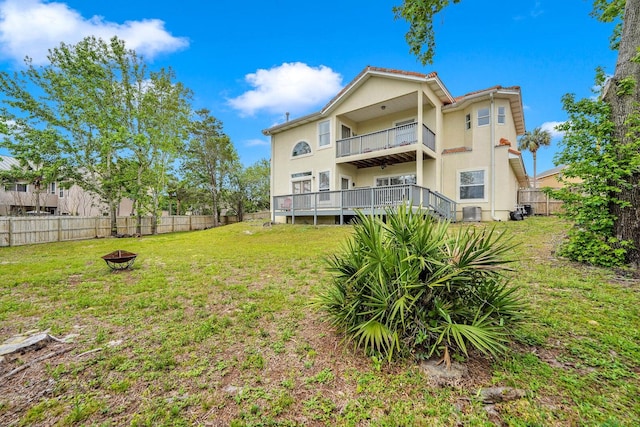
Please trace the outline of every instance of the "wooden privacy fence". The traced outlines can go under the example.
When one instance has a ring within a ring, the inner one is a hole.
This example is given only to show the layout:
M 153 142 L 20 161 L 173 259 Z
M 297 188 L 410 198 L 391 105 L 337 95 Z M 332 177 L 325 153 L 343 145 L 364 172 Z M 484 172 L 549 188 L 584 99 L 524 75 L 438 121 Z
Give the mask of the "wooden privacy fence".
M 520 189 L 518 192 L 518 204 L 523 205 L 529 205 L 532 207 L 534 215 L 553 215 L 561 212 L 563 203 L 562 201 L 552 198 L 546 194 L 540 189 Z
M 0 217 L 0 247 L 87 239 L 109 237 L 111 234 L 110 217 L 88 217 L 58 216 L 56 217 Z M 163 216 L 158 219 L 157 230 L 158 234 L 183 231 L 202 230 L 213 226 L 213 216 L 200 216 L 188 215 L 186 216 Z M 118 234 L 129 235 L 136 233 L 136 217 L 117 217 Z M 151 235 L 152 217 L 142 217 L 142 235 Z

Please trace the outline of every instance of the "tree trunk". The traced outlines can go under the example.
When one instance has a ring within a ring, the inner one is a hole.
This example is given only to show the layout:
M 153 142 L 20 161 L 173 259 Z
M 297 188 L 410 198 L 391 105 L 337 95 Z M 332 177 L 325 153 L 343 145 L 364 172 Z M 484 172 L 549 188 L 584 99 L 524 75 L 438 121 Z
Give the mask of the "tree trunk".
M 142 186 L 142 170 L 140 166 L 137 171 L 136 186 L 135 193 L 136 191 L 136 200 L 135 204 L 136 208 L 136 234 L 142 235 L 142 214 L 141 199 L 140 194 Z
M 605 100 L 611 107 L 612 120 L 614 124 L 614 141 L 618 144 L 628 144 L 637 139 L 640 135 L 630 132 L 631 126 L 626 119 L 640 113 L 640 63 L 631 60 L 637 55 L 637 48 L 640 44 L 640 0 L 626 0 L 623 27 L 615 73 L 605 94 Z M 628 253 L 628 262 L 636 266 L 640 266 L 640 172 L 636 170 L 632 174 L 629 179 L 630 186 L 622 189 L 617 196 L 620 200 L 628 202 L 630 206 L 621 208 L 618 204 L 611 205 L 611 211 L 616 217 L 614 228 L 617 239 L 631 241 L 634 246 Z M 635 79 L 635 85 L 630 92 L 623 93 L 623 88 L 620 84 L 622 80 L 628 78 Z
M 212 192 L 212 202 L 213 224 L 213 228 L 218 227 L 219 223 L 218 216 L 218 206 L 217 193 L 214 189 Z
M 533 172 L 534 174 L 533 185 L 534 183 L 533 188 L 536 189 L 537 187 L 537 160 L 536 151 L 534 151 L 532 152 L 533 158 Z
M 238 203 L 237 208 L 237 214 L 238 222 L 242 222 L 243 221 L 244 213 L 244 204 L 242 200 L 241 199 Z
M 112 238 L 113 237 L 117 236 L 118 232 L 117 227 L 117 207 L 114 201 L 110 199 L 109 204 L 110 212 L 111 234 Z

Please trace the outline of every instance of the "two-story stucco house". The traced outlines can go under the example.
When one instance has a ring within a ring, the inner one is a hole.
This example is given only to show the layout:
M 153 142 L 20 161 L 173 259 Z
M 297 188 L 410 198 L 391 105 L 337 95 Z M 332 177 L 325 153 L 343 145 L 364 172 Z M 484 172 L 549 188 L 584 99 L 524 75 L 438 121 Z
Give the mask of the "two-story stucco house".
M 372 67 L 367 67 L 319 112 L 285 122 L 262 131 L 271 138 L 271 195 L 273 220 L 281 222 L 342 223 L 357 211 L 383 213 L 386 207 L 405 202 L 431 210 L 441 216 L 454 220 L 463 220 L 463 213 L 473 212 L 483 220 L 508 220 L 517 203 L 517 189 L 527 186 L 527 178 L 521 153 L 514 148 L 518 135 L 524 134 L 525 128 L 520 88 L 496 86 L 457 97 L 451 95 L 436 73 L 425 74 Z

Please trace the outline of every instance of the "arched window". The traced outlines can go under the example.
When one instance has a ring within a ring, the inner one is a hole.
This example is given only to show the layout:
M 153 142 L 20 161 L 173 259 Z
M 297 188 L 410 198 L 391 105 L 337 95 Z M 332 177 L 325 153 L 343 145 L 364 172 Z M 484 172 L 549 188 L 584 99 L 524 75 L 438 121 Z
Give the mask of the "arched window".
M 302 142 L 297 143 L 294 148 L 292 154 L 293 158 L 294 157 L 311 153 L 311 149 L 310 145 L 306 142 L 304 141 L 300 141 Z

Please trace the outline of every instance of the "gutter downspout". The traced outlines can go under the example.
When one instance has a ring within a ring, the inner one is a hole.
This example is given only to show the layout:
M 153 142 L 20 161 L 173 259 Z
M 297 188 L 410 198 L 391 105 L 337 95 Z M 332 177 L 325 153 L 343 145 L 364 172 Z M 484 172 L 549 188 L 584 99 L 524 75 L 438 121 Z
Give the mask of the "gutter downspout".
M 500 221 L 495 215 L 495 196 L 496 192 L 495 163 L 495 132 L 494 95 L 493 91 L 490 95 L 490 139 L 491 161 L 491 218 L 495 221 Z

